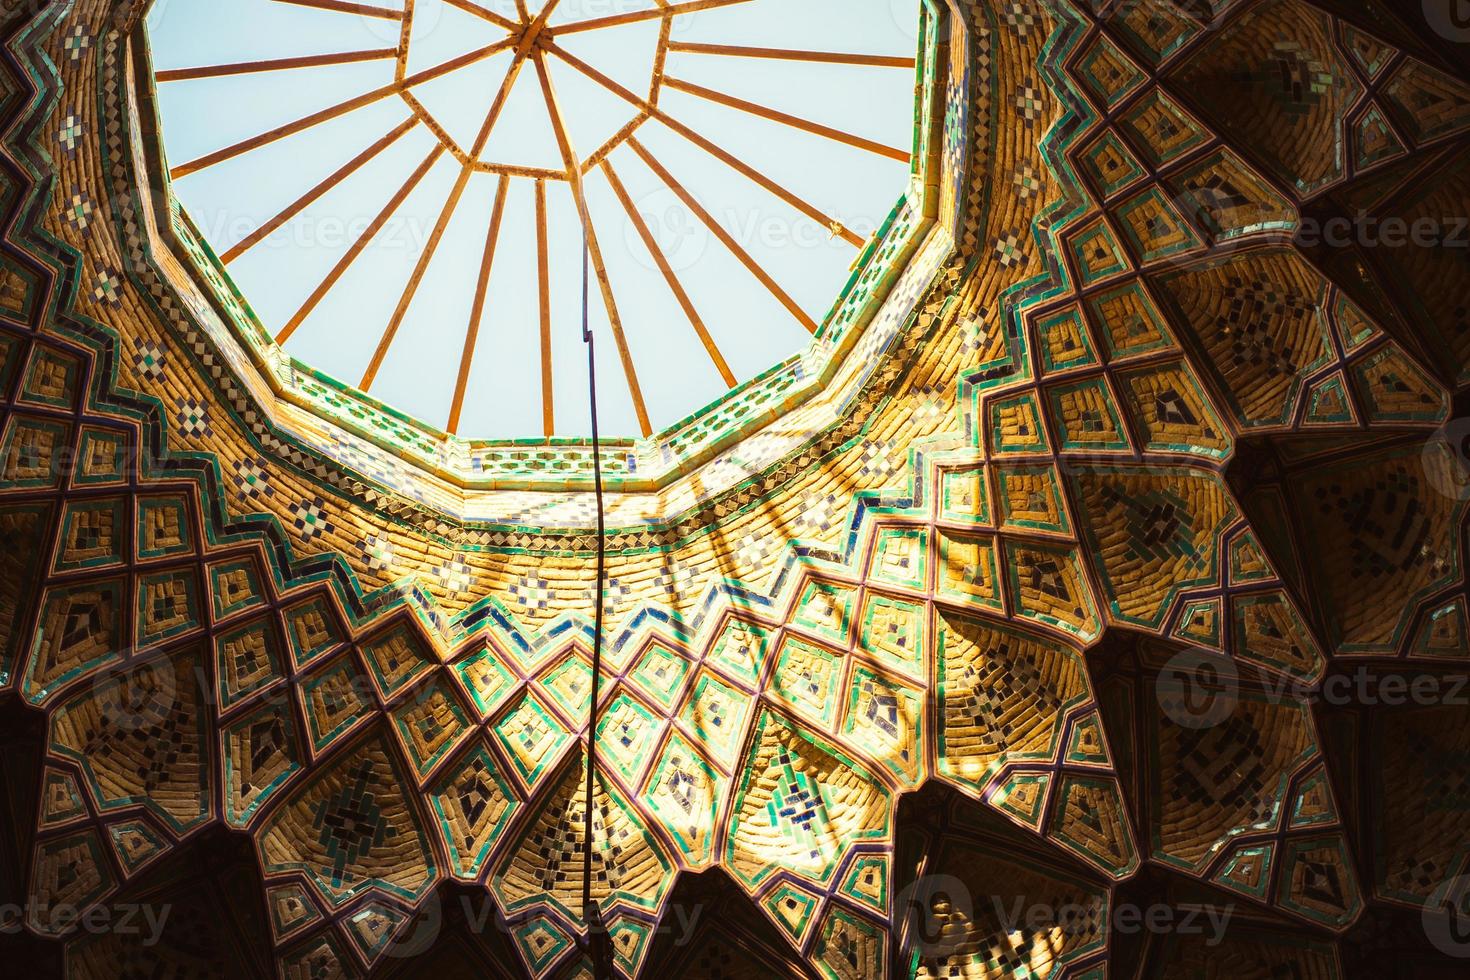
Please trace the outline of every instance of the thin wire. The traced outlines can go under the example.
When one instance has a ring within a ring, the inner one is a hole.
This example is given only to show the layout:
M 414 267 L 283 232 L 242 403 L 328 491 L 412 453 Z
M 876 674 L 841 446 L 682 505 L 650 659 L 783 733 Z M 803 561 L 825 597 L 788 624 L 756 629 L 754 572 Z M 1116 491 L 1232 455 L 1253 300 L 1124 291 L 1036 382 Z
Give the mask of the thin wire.
M 597 518 L 597 581 L 591 688 L 589 709 L 587 762 L 585 796 L 583 907 L 593 958 L 596 980 L 610 979 L 610 972 L 601 952 L 595 931 L 601 928 L 600 913 L 592 899 L 592 874 L 594 783 L 596 760 L 596 730 L 598 715 L 599 681 L 601 670 L 605 580 L 605 524 L 603 480 L 600 462 L 600 440 L 596 385 L 595 338 L 590 325 L 590 250 L 584 233 L 583 247 L 582 318 L 583 339 L 588 351 L 588 377 Z

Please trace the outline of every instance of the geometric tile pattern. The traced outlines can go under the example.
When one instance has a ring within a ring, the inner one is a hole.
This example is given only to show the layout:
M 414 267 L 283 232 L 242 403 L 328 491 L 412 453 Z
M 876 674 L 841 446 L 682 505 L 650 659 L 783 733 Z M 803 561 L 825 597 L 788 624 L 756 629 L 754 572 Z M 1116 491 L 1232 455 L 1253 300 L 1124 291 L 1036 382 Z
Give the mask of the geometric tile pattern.
M 1461 214 L 1470 195 L 1470 89 L 1411 49 L 1299 0 L 1177 5 L 1148 0 L 1099 19 L 1092 4 L 941 3 L 925 34 L 916 140 L 941 167 L 878 241 L 829 327 L 841 411 L 792 397 L 726 445 L 693 435 L 617 449 L 607 593 L 594 596 L 584 477 L 548 478 L 583 455 L 548 446 L 542 470 L 494 470 L 494 490 L 425 473 L 422 457 L 459 450 L 383 412 L 354 419 L 275 400 L 285 365 L 258 364 L 220 312 L 249 319 L 196 239 L 156 194 L 131 86 L 138 5 L 53 4 L 10 44 L 6 83 L 47 94 L 11 121 L 0 201 L 11 219 L 0 247 L 0 686 L 46 716 L 37 823 L 24 870 L 33 894 L 82 908 L 109 900 L 221 825 L 248 837 L 281 976 L 358 976 L 387 962 L 391 943 L 457 879 L 493 901 L 521 970 L 534 976 L 579 975 L 594 945 L 579 910 L 587 667 L 595 602 L 606 612 L 607 669 L 594 821 L 594 881 L 621 976 L 663 961 L 684 884 L 717 867 L 746 912 L 692 930 L 711 940 L 688 954 L 711 974 L 881 976 L 895 962 L 914 975 L 1101 975 L 1115 940 L 1097 919 L 1144 887 L 1168 897 L 1226 894 L 1251 914 L 1223 943 L 1232 972 L 1337 977 L 1341 950 L 1387 908 L 1419 913 L 1467 868 L 1464 727 L 1452 713 L 1331 702 L 1332 684 L 1364 663 L 1395 662 L 1434 675 L 1470 659 L 1462 543 L 1470 491 L 1452 405 L 1470 370 L 1463 258 L 1446 248 L 1316 248 L 1306 234 L 1321 216 Z M 919 865 L 982 901 L 967 911 L 923 892 L 939 947 L 904 924 Z M 29 925 L 66 941 L 78 976 L 102 976 L 116 949 L 48 920 Z M 995 917 L 1020 895 L 1084 910 L 1082 921 L 1010 927 Z M 1228 961 L 1182 935 L 1149 960 L 1192 975 Z

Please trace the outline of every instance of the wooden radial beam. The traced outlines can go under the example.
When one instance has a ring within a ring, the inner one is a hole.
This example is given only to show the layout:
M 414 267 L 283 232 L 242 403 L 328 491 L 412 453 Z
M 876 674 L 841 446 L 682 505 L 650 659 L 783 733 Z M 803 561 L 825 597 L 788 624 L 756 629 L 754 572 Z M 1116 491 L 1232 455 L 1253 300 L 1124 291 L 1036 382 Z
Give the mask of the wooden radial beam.
M 365 392 L 370 391 L 428 270 L 467 186 L 472 168 L 462 167 L 454 184 L 394 310 L 382 334 L 358 387 Z
M 155 72 L 156 81 L 162 83 L 246 74 L 342 65 L 397 58 L 398 52 L 394 47 L 319 55 L 162 70 Z
M 507 38 L 412 75 L 343 101 L 174 168 L 170 172 L 171 179 L 179 179 L 274 142 L 307 130 L 383 100 L 394 95 L 484 60 L 503 50 L 510 48 L 515 42 L 515 38 Z
M 512 32 L 519 30 L 522 25 L 472 0 L 443 0 L 448 4 L 495 25 Z
M 673 16 L 677 16 L 750 2 L 752 0 L 687 0 L 679 3 L 660 4 L 649 9 L 628 12 L 558 25 L 553 29 L 553 35 L 559 36 L 592 31 Z
M 475 164 L 488 142 L 538 35 L 557 4 L 557 0 L 550 0 L 537 19 L 518 40 L 514 58 L 487 112 L 486 116 L 426 244 L 371 358 L 359 386 L 364 391 L 370 391 L 433 260 L 475 169 Z
M 400 24 L 400 29 L 394 68 L 394 82 L 401 84 L 407 75 L 411 42 L 415 17 L 416 0 L 402 0 L 404 16 Z
M 416 116 L 410 116 L 405 120 L 269 220 L 224 253 L 221 257 L 222 264 L 228 265 L 273 233 L 298 214 L 354 173 L 411 130 L 417 126 L 419 121 Z
M 890 146 L 748 101 L 670 76 L 665 76 L 663 83 L 666 87 L 778 123 L 852 147 L 865 150 L 905 164 L 911 163 L 910 152 Z
M 276 342 L 283 345 L 346 272 L 386 224 L 408 196 L 418 185 L 445 151 L 442 144 L 436 143 L 434 147 L 353 244 L 277 336 Z
M 597 235 L 586 200 L 579 157 L 571 143 L 543 53 L 538 48 L 534 55 L 537 72 L 558 145 L 565 164 L 568 181 L 586 238 L 586 244 L 602 296 L 640 427 L 645 437 L 652 435 L 652 428 Z
M 914 69 L 917 63 L 914 58 L 761 47 L 757 47 L 673 41 L 668 47 L 671 52 L 804 62 L 841 65 Z
M 666 88 L 815 136 L 901 162 L 910 161 L 904 150 L 667 74 L 670 53 L 912 70 L 916 59 L 854 53 L 675 41 L 673 28 L 678 17 L 743 4 L 752 0 L 651 0 L 640 9 L 551 26 L 550 19 L 562 0 L 544 0 L 533 17 L 529 0 L 487 0 L 443 0 L 451 6 L 507 31 L 503 39 L 409 75 L 408 56 L 416 0 L 273 0 L 299 7 L 381 19 L 397 25 L 398 47 L 176 68 L 156 73 L 160 83 L 394 60 L 392 81 L 174 167 L 170 176 L 179 179 L 397 96 L 409 106 L 409 115 L 223 254 L 226 265 L 246 254 L 423 125 L 435 138 L 435 144 L 279 332 L 276 342 L 285 344 L 335 288 L 443 157 L 458 163 L 457 174 L 364 371 L 359 387 L 371 390 L 419 294 L 475 173 L 495 173 L 497 182 L 456 376 L 447 429 L 456 434 L 462 420 L 477 347 L 489 310 L 489 290 L 505 226 L 508 196 L 514 179 L 529 179 L 534 191 L 543 427 L 548 438 L 555 433 L 548 183 L 567 181 L 640 428 L 647 437 L 652 427 L 607 264 L 587 197 L 587 174 L 599 169 L 724 383 L 733 388 L 738 382 L 684 283 L 633 200 L 612 157 L 625 144 L 806 330 L 816 334 L 819 326 L 638 138 L 642 125 L 653 119 L 727 167 L 857 248 L 866 241 L 830 215 L 659 106 Z M 528 167 L 482 160 L 491 135 L 528 60 L 534 64 L 561 161 L 561 169 Z M 514 51 L 513 59 L 472 146 L 460 146 L 415 95 L 415 88 L 486 60 L 503 51 Z M 560 46 L 558 38 L 643 22 L 659 26 L 658 41 L 648 89 L 637 94 Z M 634 117 L 584 159 L 579 153 L 557 95 L 547 56 L 552 55 L 637 110 Z
M 665 16 L 660 26 L 660 33 L 656 49 L 651 81 L 647 100 L 654 105 L 658 102 L 670 50 L 674 20 L 674 16 L 670 14 Z
M 542 38 L 541 46 L 563 60 L 583 74 L 649 115 L 725 164 L 743 175 L 857 248 L 863 247 L 867 242 L 838 220 L 826 214 L 800 197 L 671 116 L 663 110 L 640 97 L 558 45 L 551 38 Z
M 670 173 L 636 137 L 629 137 L 628 144 L 649 167 L 726 247 L 810 333 L 815 334 L 820 327 L 789 294 L 785 292 L 763 268 Z
M 483 318 L 492 270 L 501 230 L 511 177 L 501 174 L 490 219 L 470 316 L 460 362 L 447 430 L 451 434 L 457 434 Z
M 548 206 L 545 180 L 536 180 L 534 186 L 535 196 L 539 330 L 543 421 L 543 432 L 549 439 L 555 432 L 554 389 L 550 284 Z
M 737 386 L 737 380 L 664 253 L 609 160 L 604 158 L 600 166 L 632 224 L 651 255 L 728 388 Z

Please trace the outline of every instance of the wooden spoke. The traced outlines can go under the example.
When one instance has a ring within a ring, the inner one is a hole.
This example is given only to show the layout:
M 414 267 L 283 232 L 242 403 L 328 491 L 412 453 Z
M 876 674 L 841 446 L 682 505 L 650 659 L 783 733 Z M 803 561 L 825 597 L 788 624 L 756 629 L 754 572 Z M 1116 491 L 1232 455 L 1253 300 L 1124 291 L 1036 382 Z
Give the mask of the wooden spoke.
M 601 165 L 604 159 L 608 156 L 630 136 L 647 121 L 648 117 L 641 113 L 631 120 L 582 162 L 581 169 L 584 176 Z
M 602 160 L 601 168 L 632 223 L 658 267 L 727 386 L 733 389 L 738 382 L 661 248 L 627 191 L 609 160 Z
M 411 116 L 299 198 L 285 209 L 227 251 L 221 257 L 222 264 L 228 265 L 273 233 L 396 141 L 416 126 L 418 121 L 416 117 Z
M 499 180 L 496 196 L 492 211 L 464 345 L 461 357 L 447 430 L 451 434 L 457 434 L 460 422 L 479 334 L 485 309 L 489 283 L 501 229 L 511 177 L 502 175 Z
M 473 172 L 472 168 L 462 167 L 436 222 L 428 241 L 423 249 L 359 384 L 362 391 L 370 391 L 385 358 L 429 268 Z
M 853 147 L 866 150 L 908 165 L 911 161 L 911 154 L 907 151 L 892 147 L 722 93 L 670 76 L 663 79 L 667 87 L 732 108 Z
M 389 84 L 327 108 L 205 156 L 171 169 L 171 178 L 178 179 L 190 175 L 250 151 L 332 120 L 387 98 L 397 91 L 397 84 Z
M 827 215 L 757 170 L 674 118 L 658 107 L 649 103 L 550 40 L 543 38 L 543 46 L 585 75 L 660 121 L 666 126 L 781 199 L 856 247 L 861 248 L 866 244 L 865 240 L 849 229 L 840 221 Z
M 738 46 L 674 41 L 668 48 L 672 52 L 805 62 L 844 65 L 914 69 L 916 65 L 914 58 L 853 54 L 759 47 Z
M 537 32 L 529 31 L 519 44 L 513 61 L 490 107 L 467 160 L 463 165 L 435 226 L 360 383 L 362 391 L 369 391 L 413 301 L 473 173 L 475 160 L 483 150 L 504 107 L 535 38 Z M 548 4 L 548 10 L 555 4 Z
M 552 365 L 550 289 L 548 214 L 545 180 L 536 180 L 535 184 L 538 272 L 539 328 L 543 416 L 544 433 L 548 438 L 555 432 L 554 393 Z
M 510 31 L 518 30 L 521 25 L 477 3 L 472 0 L 445 0 L 445 2 L 465 12 Z
M 810 333 L 815 334 L 819 326 L 765 271 L 759 264 L 659 162 L 636 137 L 630 137 L 628 144 L 640 157 L 701 221 L 793 315 Z
M 511 46 L 515 40 L 507 39 L 466 54 L 402 80 L 393 82 L 321 110 L 172 169 L 169 175 L 174 179 L 182 178 L 261 147 L 304 131 L 383 100 L 395 94 L 483 60 Z
M 648 101 L 656 104 L 659 99 L 671 44 L 672 31 L 674 20 L 672 15 L 667 15 L 662 22 L 649 91 Z
M 569 138 L 544 56 L 538 50 L 535 60 L 538 75 L 559 148 L 566 166 L 567 177 L 581 221 L 593 267 L 602 295 L 637 417 L 644 436 L 652 435 L 652 429 L 612 288 L 585 196 L 579 158 Z
M 670 15 L 674 16 L 750 2 L 750 0 L 686 0 L 686 2 L 674 3 L 645 10 L 629 12 L 560 25 L 553 29 L 553 35 L 558 36 L 597 30 L 656 19 Z
M 284 344 L 346 272 L 371 242 L 445 151 L 442 145 L 437 144 L 352 245 L 327 276 L 283 329 L 276 339 L 277 344 Z
M 516 47 L 514 57 L 504 79 L 493 100 L 485 120 L 469 155 L 472 165 L 487 145 L 493 130 L 509 98 L 520 73 L 540 31 L 540 27 L 533 25 L 520 40 Z M 544 26 L 544 20 L 538 20 L 539 25 Z
M 416 0 L 403 0 L 404 6 L 404 16 L 400 24 L 400 29 L 394 69 L 394 81 L 401 84 L 405 79 L 408 69 L 410 50 L 415 13 Z
M 403 20 L 403 11 L 364 3 L 350 2 L 343 0 L 275 0 L 277 2 L 329 11 L 339 12 L 390 20 Z
M 397 58 L 397 49 L 387 48 L 330 54 L 157 71 L 155 77 L 158 82 L 170 82 L 256 73 L 351 64 Z
M 717 194 L 748 181 L 760 189 L 757 205 L 767 207 L 766 194 L 859 249 L 867 240 L 753 162 L 736 155 L 733 132 L 769 137 L 767 122 L 814 137 L 809 143 L 825 153 L 841 153 L 818 139 L 908 165 L 911 153 L 905 148 L 783 110 L 779 95 L 755 101 L 731 94 L 739 85 L 703 85 L 668 65 L 672 54 L 823 66 L 914 69 L 916 58 L 802 47 L 781 13 L 781 0 L 765 0 L 774 47 L 677 40 L 681 17 L 748 4 L 754 0 L 647 0 L 643 3 L 607 5 L 604 16 L 585 7 L 568 23 L 552 24 L 562 0 L 442 0 L 476 21 L 457 24 L 496 40 L 432 66 L 411 72 L 416 12 L 433 0 L 271 0 L 294 7 L 388 21 L 397 46 L 294 56 L 271 56 L 213 64 L 204 59 L 156 72 L 158 84 L 389 62 L 379 85 L 320 108 L 281 113 L 282 123 L 187 161 L 169 170 L 175 181 L 307 132 L 319 134 L 312 146 L 341 131 L 331 123 L 398 99 L 404 106 L 397 122 L 365 147 L 354 146 L 332 161 L 334 168 L 274 215 L 220 254 L 226 266 L 257 250 L 291 224 L 338 200 L 350 181 L 366 181 L 399 152 L 409 153 L 411 173 L 376 192 L 383 204 L 275 336 L 286 345 L 370 248 L 387 237 L 387 225 L 422 206 L 429 233 L 411 262 L 403 259 L 392 306 L 377 297 L 388 315 L 362 372 L 358 387 L 369 392 L 386 373 L 392 351 L 415 310 L 427 317 L 438 280 L 429 277 L 435 262 L 446 263 L 456 216 L 473 198 L 470 186 L 477 174 L 493 175 L 495 186 L 488 214 L 466 219 L 485 225 L 472 300 L 454 380 L 445 432 L 456 436 L 465 417 L 480 337 L 488 330 L 507 331 L 492 307 L 491 288 L 503 242 L 520 234 L 535 237 L 536 324 L 523 333 L 527 345 L 538 345 L 543 433 L 551 439 L 556 433 L 552 282 L 564 291 L 575 287 L 573 278 L 553 268 L 552 242 L 562 245 L 561 228 L 551 228 L 550 185 L 565 181 L 576 215 L 558 210 L 556 217 L 579 224 L 588 271 L 594 278 L 640 430 L 647 437 L 654 431 L 632 351 L 660 341 L 652 332 L 631 337 L 612 280 L 625 290 L 650 287 L 649 274 L 610 267 L 608 228 L 599 233 L 589 201 L 588 176 L 598 170 L 622 213 L 641 244 L 628 243 L 635 253 L 642 248 L 679 308 L 725 386 L 734 390 L 740 381 L 705 318 L 718 310 L 713 299 L 699 297 L 702 278 L 680 269 L 659 240 L 658 229 L 625 181 L 634 154 L 665 189 L 713 236 L 808 333 L 817 334 L 820 326 L 741 242 L 730 219 L 714 217 L 725 203 Z M 529 110 L 539 118 L 543 103 L 556 149 L 553 162 L 537 164 L 506 159 L 493 135 L 504 130 L 528 64 L 534 64 L 541 96 Z M 633 82 L 589 56 L 586 62 L 564 48 L 562 38 L 640 24 L 658 36 L 649 62 L 647 49 L 636 53 L 639 74 Z M 553 57 L 616 98 L 595 141 L 581 145 L 563 108 L 550 62 Z M 466 77 L 459 96 L 485 105 L 479 130 L 461 130 L 459 117 L 419 88 L 502 54 L 509 53 L 498 90 Z M 702 202 L 656 156 L 642 127 L 655 122 L 719 163 L 708 184 L 697 183 Z M 742 114 L 720 118 L 738 125 L 716 131 L 687 122 L 666 106 L 668 90 Z M 517 182 L 530 183 L 534 213 L 517 219 L 508 204 Z M 424 194 L 431 171 L 446 166 L 443 189 Z M 512 226 L 516 220 L 532 220 L 534 228 L 517 233 Z M 422 149 L 407 147 L 409 136 L 426 141 Z M 252 168 L 240 167 L 231 177 L 249 178 Z

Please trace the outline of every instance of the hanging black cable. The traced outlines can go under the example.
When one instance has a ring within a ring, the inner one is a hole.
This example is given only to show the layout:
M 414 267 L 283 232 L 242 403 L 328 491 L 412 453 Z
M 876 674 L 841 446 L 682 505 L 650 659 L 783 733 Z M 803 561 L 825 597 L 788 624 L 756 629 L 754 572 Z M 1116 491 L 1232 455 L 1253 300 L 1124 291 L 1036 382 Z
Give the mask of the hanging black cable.
M 587 734 L 587 760 L 585 795 L 583 913 L 596 980 L 612 980 L 612 953 L 598 907 L 592 897 L 592 881 L 594 834 L 593 808 L 595 799 L 596 735 L 602 652 L 605 579 L 605 522 L 596 385 L 595 340 L 590 323 L 590 251 L 584 234 L 582 290 L 582 331 L 588 357 L 588 380 L 597 521 L 597 580 L 595 603 L 592 671 Z

